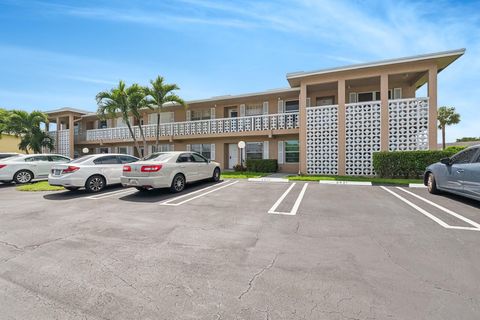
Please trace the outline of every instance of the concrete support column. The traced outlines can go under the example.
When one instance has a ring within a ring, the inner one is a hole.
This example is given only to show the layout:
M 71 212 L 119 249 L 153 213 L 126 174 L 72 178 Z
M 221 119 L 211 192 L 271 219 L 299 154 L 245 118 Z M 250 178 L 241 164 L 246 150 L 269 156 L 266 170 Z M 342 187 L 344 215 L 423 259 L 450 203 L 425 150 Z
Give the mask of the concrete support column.
M 306 108 L 307 102 L 306 104 L 307 96 L 307 87 L 305 84 L 301 84 L 299 99 L 299 156 L 300 164 L 299 169 L 300 173 L 305 174 L 307 173 L 307 112 Z
M 428 69 L 428 86 L 429 108 L 428 132 L 429 144 L 429 150 L 437 150 L 437 74 L 438 72 L 436 64 Z
M 59 132 L 61 127 L 60 118 L 58 117 L 56 117 L 56 133 L 55 148 L 55 152 L 58 153 L 59 147 Z
M 381 106 L 381 142 L 380 147 L 381 151 L 389 151 L 389 128 L 388 93 L 388 86 L 389 88 L 388 79 L 388 73 L 383 73 L 380 77 L 380 84 Z
M 74 156 L 74 119 L 73 115 L 69 115 L 69 154 L 70 158 L 73 158 Z
M 337 84 L 338 94 L 338 156 L 338 175 L 346 175 L 346 118 L 345 95 L 345 79 L 340 79 Z

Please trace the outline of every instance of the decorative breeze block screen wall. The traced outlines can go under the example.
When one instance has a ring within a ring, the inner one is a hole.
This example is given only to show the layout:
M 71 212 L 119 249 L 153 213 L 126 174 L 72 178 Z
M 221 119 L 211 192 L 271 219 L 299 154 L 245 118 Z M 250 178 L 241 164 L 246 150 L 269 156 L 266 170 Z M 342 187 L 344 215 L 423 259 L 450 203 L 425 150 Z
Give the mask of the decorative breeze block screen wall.
M 395 151 L 428 150 L 428 108 L 429 110 L 428 98 L 418 98 L 414 99 L 389 100 L 389 151 Z
M 373 152 L 380 151 L 381 131 L 381 106 L 380 101 L 367 102 L 346 104 L 346 148 L 345 152 L 346 158 L 346 166 L 345 170 L 347 175 L 358 175 L 363 176 L 374 175 L 372 160 L 372 156 Z
M 307 108 L 307 174 L 323 174 L 336 175 L 338 172 L 338 105 L 331 106 L 309 107 Z
M 59 133 L 59 140 L 56 145 L 57 147 L 56 153 L 66 156 L 70 156 L 69 133 L 69 130 L 65 130 L 60 130 Z

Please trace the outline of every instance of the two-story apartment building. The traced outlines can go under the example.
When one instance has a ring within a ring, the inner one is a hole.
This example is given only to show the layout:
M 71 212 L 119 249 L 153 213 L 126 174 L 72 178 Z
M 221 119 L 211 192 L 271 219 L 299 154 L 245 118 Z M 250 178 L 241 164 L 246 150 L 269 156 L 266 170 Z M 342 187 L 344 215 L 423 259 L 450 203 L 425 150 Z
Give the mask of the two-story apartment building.
M 241 139 L 247 143 L 242 159 L 278 159 L 280 172 L 318 174 L 373 175 L 371 159 L 373 151 L 418 150 L 435 149 L 437 145 L 437 74 L 465 53 L 464 49 L 307 72 L 287 73 L 288 88 L 240 95 L 229 95 L 200 100 L 188 101 L 188 107 L 176 106 L 166 107 L 161 115 L 160 133 L 161 145 L 158 151 L 179 150 L 190 150 L 197 151 L 210 159 L 220 162 L 224 169 L 231 168 L 240 162 L 240 151 L 236 145 Z M 57 124 L 58 130 L 49 133 L 56 139 L 57 152 L 72 156 L 83 155 L 86 147 L 90 153 L 113 152 L 136 154 L 130 134 L 120 116 L 102 121 L 93 113 L 71 108 L 63 108 L 47 112 L 51 121 Z M 155 151 L 156 115 L 152 110 L 145 110 L 141 121 L 149 146 L 143 153 L 147 154 Z M 428 84 L 427 97 L 416 97 L 417 89 Z M 140 138 L 139 128 L 135 134 Z M 131 118 L 134 125 L 140 125 Z

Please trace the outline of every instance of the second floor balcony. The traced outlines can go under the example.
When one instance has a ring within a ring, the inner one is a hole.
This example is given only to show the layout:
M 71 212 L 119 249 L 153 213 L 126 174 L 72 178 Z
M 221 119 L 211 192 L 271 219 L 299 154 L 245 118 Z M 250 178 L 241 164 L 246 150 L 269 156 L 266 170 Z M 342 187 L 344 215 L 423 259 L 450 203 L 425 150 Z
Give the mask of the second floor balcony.
M 222 135 L 227 135 L 247 132 L 275 130 L 290 130 L 299 128 L 299 120 L 298 113 L 283 113 L 279 114 L 272 114 L 253 116 L 226 118 L 168 123 L 160 124 L 159 133 L 161 137 L 180 137 L 199 136 Z M 87 130 L 83 133 L 79 132 L 76 138 L 77 141 L 82 141 L 93 142 L 123 140 L 132 140 L 128 127 L 117 127 L 113 128 Z M 156 124 L 142 125 L 143 132 L 146 138 L 152 138 L 156 137 L 157 128 Z M 137 139 L 141 139 L 140 129 L 136 126 L 132 128 Z

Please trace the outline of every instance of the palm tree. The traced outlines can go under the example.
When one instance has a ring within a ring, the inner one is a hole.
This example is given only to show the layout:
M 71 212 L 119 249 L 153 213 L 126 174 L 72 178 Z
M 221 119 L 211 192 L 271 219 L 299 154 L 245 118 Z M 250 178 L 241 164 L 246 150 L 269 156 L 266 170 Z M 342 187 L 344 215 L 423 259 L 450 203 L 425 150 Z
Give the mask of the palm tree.
M 147 108 L 153 108 L 147 104 L 146 95 L 146 89 L 137 84 L 133 84 L 133 85 L 127 88 L 126 91 L 128 99 L 127 98 L 128 109 L 129 111 L 137 121 L 137 125 L 139 129 L 140 135 L 143 141 L 144 153 L 148 152 L 147 151 L 147 143 L 141 122 L 142 115 L 141 113 L 142 109 Z M 140 152 L 139 155 L 143 156 Z
M 5 131 L 11 133 L 20 138 L 19 148 L 28 154 L 30 149 L 35 153 L 40 153 L 44 147 L 48 148 L 51 151 L 54 147 L 53 139 L 45 132 L 40 127 L 41 123 L 48 123 L 48 118 L 45 113 L 38 111 L 33 111 L 29 113 L 25 111 L 17 110 L 12 110 L 8 119 L 8 123 Z
M 137 150 L 138 154 L 141 155 L 141 150 L 129 119 L 130 107 L 129 98 L 125 83 L 124 81 L 120 80 L 118 87 L 113 88 L 109 91 L 104 91 L 100 92 L 96 95 L 96 99 L 98 107 L 97 113 L 100 118 L 115 117 L 117 113 L 120 113 L 124 122 L 127 126 L 131 136 L 134 142 L 134 145 Z
M 19 145 L 19 149 L 24 151 L 28 154 L 28 150 L 32 150 L 35 153 L 41 153 L 43 148 L 47 148 L 51 152 L 55 147 L 53 138 L 49 136 L 46 132 L 42 130 L 38 127 L 32 127 L 31 131 L 21 136 Z
M 439 108 L 438 109 L 438 128 L 442 130 L 442 148 L 445 149 L 446 145 L 445 136 L 445 132 L 446 126 L 450 125 L 457 124 L 460 122 L 460 116 L 456 111 L 454 107 L 451 107 L 443 106 Z
M 186 107 L 185 101 L 173 92 L 173 91 L 181 89 L 175 84 L 170 84 L 164 83 L 164 78 L 159 75 L 155 80 L 150 80 L 151 87 L 145 89 L 148 96 L 148 103 L 155 108 L 157 115 L 156 140 L 156 149 L 157 151 L 159 146 L 160 124 L 160 114 L 163 107 L 165 107 L 165 104 L 169 102 L 181 105 Z

